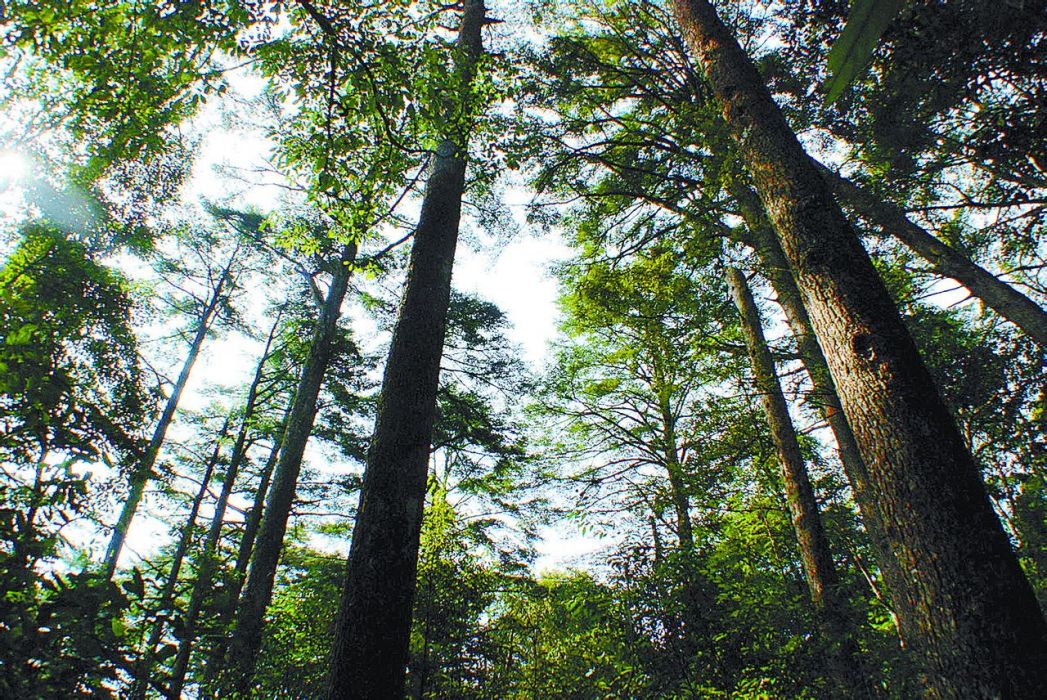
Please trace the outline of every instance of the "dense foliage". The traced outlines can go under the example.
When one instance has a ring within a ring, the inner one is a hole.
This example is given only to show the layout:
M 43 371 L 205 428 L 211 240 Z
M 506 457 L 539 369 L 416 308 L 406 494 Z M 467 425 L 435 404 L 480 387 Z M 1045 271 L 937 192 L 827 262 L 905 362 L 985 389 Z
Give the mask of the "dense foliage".
M 372 494 L 377 427 L 389 405 L 407 405 L 429 442 L 400 446 L 428 458 L 421 522 L 402 555 L 412 565 L 405 695 L 414 698 L 950 698 L 911 603 L 913 580 L 885 555 L 912 516 L 882 518 L 866 494 L 891 486 L 879 477 L 866 436 L 880 433 L 819 321 L 818 256 L 789 243 L 782 222 L 802 216 L 816 196 L 783 186 L 772 193 L 683 8 L 716 6 L 867 253 L 980 476 L 1003 536 L 1041 608 L 1047 605 L 1047 156 L 1042 139 L 1047 70 L 1045 2 L 256 1 L 0 2 L 0 697 L 352 697 L 329 683 L 345 618 L 346 558 L 363 517 L 397 519 Z M 382 374 L 402 328 L 427 327 L 442 348 L 432 395 Z M 755 296 L 757 326 L 787 405 L 776 415 L 766 399 L 744 310 L 734 308 L 727 280 L 735 269 Z M 429 266 L 451 273 L 422 234 L 451 210 L 455 288 L 411 290 Z M 796 511 L 797 484 L 785 463 L 780 426 L 792 432 L 814 513 Z M 836 577 L 824 599 L 805 532 L 821 532 Z M 1026 589 L 981 579 L 956 584 L 1018 600 Z M 877 339 L 856 334 L 851 355 L 877 360 Z M 484 39 L 470 44 L 465 18 L 479 8 Z M 551 254 L 541 270 L 522 261 L 536 245 Z M 975 610 L 956 633 L 977 637 Z M 774 198 L 796 196 L 785 215 Z

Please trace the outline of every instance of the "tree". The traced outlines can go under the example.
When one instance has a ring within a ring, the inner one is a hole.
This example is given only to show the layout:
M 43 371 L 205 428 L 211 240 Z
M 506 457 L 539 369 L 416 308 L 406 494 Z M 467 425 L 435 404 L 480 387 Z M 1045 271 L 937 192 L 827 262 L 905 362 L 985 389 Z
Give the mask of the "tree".
M 685 38 L 701 63 L 779 236 L 868 467 L 874 491 L 872 500 L 883 516 L 908 584 L 899 594 L 899 613 L 905 632 L 926 657 L 928 692 L 941 695 L 968 692 L 1023 694 L 1043 685 L 1042 670 L 1047 653 L 1047 624 L 987 498 L 976 467 L 876 272 L 825 184 L 805 154 L 748 57 L 708 3 L 682 0 L 673 4 Z M 907 513 L 904 528 L 896 514 Z
M 190 300 L 191 339 L 182 364 L 148 442 L 141 454 L 128 467 L 129 490 L 113 530 L 103 563 L 105 575 L 111 578 L 115 572 L 128 530 L 140 504 L 149 480 L 155 476 L 154 469 L 169 428 L 172 423 L 187 382 L 213 323 L 222 313 L 236 284 L 236 267 L 241 251 L 241 244 L 238 240 L 234 245 L 224 266 L 215 270 L 207 269 L 205 273 L 205 297 Z M 207 235 L 201 239 L 213 243 Z M 210 262 L 201 256 L 206 267 Z
M 356 242 L 343 245 L 334 263 L 335 268 L 316 321 L 306 358 L 283 433 L 279 454 L 251 558 L 251 565 L 238 608 L 236 624 L 229 648 L 228 660 L 232 669 L 231 687 L 243 688 L 249 682 L 261 643 L 264 613 L 268 605 L 305 450 L 316 414 L 317 401 L 334 349 L 340 315 L 357 250 Z
M 145 415 L 147 404 L 126 283 L 119 273 L 100 263 L 76 237 L 43 221 L 23 225 L 21 238 L 0 270 L 0 437 L 0 585 L 6 593 L 0 601 L 0 643 L 5 661 L 0 672 L 0 694 L 46 696 L 103 693 L 117 673 L 117 662 L 124 650 L 119 618 L 131 603 L 125 590 L 87 574 L 64 575 L 54 569 L 69 541 L 65 531 L 93 517 L 91 464 L 116 462 L 137 450 L 135 428 Z
M 843 692 L 859 697 L 868 693 L 857 658 L 848 612 L 814 492 L 773 360 L 765 339 L 759 312 L 745 276 L 737 267 L 729 267 L 727 271 L 728 286 L 741 320 L 741 329 L 752 364 L 755 382 L 775 447 L 795 534 L 801 552 L 805 576 L 812 601 L 823 618 L 825 634 L 830 638 L 832 660 L 830 666 Z
M 465 184 L 469 127 L 478 106 L 473 81 L 483 52 L 481 31 L 486 19 L 483 0 L 465 0 L 450 91 L 453 106 L 437 145 L 412 249 L 405 290 L 386 365 L 376 422 L 365 470 L 336 637 L 328 697 L 335 698 L 402 695 L 403 690 L 423 502 L 450 291 L 450 283 Z

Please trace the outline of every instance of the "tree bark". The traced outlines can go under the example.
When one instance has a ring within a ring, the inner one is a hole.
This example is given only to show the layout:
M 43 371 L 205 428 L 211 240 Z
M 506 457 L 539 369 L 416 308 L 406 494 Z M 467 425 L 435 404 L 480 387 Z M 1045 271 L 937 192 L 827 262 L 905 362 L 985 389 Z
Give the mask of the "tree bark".
M 354 243 L 343 247 L 338 266 L 328 290 L 296 391 L 254 549 L 245 588 L 238 607 L 237 618 L 227 657 L 229 673 L 228 684 L 233 694 L 245 695 L 249 689 L 262 639 L 264 615 L 270 601 L 278 563 L 306 446 L 314 424 L 318 399 L 325 374 L 332 357 L 338 322 L 351 275 L 350 265 L 355 259 L 358 246 Z
M 375 428 L 368 454 L 337 627 L 328 692 L 329 699 L 403 698 L 418 556 L 419 539 L 454 258 L 459 228 L 467 158 L 467 136 L 461 134 L 445 138 L 437 148 L 414 238 L 406 286 L 387 361 Z M 481 34 L 485 11 L 483 0 L 465 0 L 458 40 L 459 103 L 466 106 L 475 69 L 483 51 Z
M 218 547 L 227 507 L 247 451 L 247 437 L 250 430 L 266 364 L 283 314 L 279 313 L 271 328 L 246 396 L 242 421 L 230 457 L 208 531 L 202 544 L 196 578 L 191 590 L 189 603 L 183 618 L 183 632 L 168 684 L 167 696 L 169 700 L 180 700 L 196 634 L 196 628 L 205 598 L 211 591 L 211 586 L 218 560 Z
M 840 590 L 840 582 L 820 515 L 816 498 L 772 357 L 766 342 L 758 309 L 745 277 L 737 268 L 728 267 L 727 281 L 741 321 L 741 329 L 749 354 L 756 386 L 778 459 L 788 507 L 797 541 L 810 596 L 832 649 L 830 666 L 842 690 L 852 697 L 868 696 L 868 689 L 857 671 L 857 649 L 846 606 L 846 597 Z
M 777 232 L 809 314 L 868 470 L 869 500 L 880 515 L 906 583 L 895 599 L 906 637 L 918 644 L 924 660 L 924 686 L 930 697 L 1036 697 L 1047 684 L 1047 624 L 990 503 L 975 464 L 875 269 L 818 171 L 803 150 L 748 57 L 706 0 L 674 0 L 674 7 L 686 41 L 697 56 Z
M 1042 347 L 1047 348 L 1047 312 L 1035 302 L 910 220 L 905 211 L 893 203 L 882 199 L 819 163 L 818 168 L 835 194 L 868 221 L 874 223 L 896 238 L 929 263 L 938 274 L 958 281 L 987 306 L 1012 323 Z
M 136 672 L 136 677 L 129 691 L 128 697 L 132 700 L 140 700 L 146 697 L 155 659 L 156 648 L 160 643 L 167 618 L 163 615 L 165 610 L 169 614 L 173 612 L 172 604 L 182 565 L 189 548 L 201 506 L 210 484 L 211 477 L 220 457 L 222 441 L 227 433 L 230 421 L 227 415 L 216 439 L 212 453 L 207 463 L 185 524 L 182 530 L 172 558 L 172 564 L 158 599 L 157 606 L 158 615 L 150 634 Z
M 167 432 L 176 412 L 181 396 L 222 299 L 224 290 L 230 279 L 232 267 L 240 250 L 237 246 L 215 284 L 207 304 L 199 316 L 190 348 L 142 459 L 135 468 L 130 478 L 130 489 L 111 537 L 105 558 L 104 567 L 106 577 L 112 579 L 123 547 L 128 529 L 144 494 L 145 488 L 153 473 L 153 469 Z

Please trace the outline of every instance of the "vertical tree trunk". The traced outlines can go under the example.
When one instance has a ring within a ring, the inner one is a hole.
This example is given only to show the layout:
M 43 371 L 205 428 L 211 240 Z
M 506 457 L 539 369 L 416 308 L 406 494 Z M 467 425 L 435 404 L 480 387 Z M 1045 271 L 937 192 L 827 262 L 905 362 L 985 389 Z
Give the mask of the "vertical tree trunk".
M 222 632 L 214 647 L 209 653 L 203 684 L 205 689 L 212 689 L 221 671 L 221 667 L 226 657 L 229 640 L 226 633 L 234 619 L 257 534 L 260 525 L 271 478 L 278 458 L 289 414 L 288 411 L 281 422 L 268 457 L 262 468 L 253 504 L 246 515 L 231 578 L 228 582 L 227 604 L 219 611 L 217 627 Z
M 266 363 L 283 314 L 279 313 L 272 326 L 247 393 L 242 421 L 230 457 L 208 531 L 201 548 L 197 574 L 191 591 L 189 603 L 183 618 L 183 631 L 169 681 L 167 696 L 171 700 L 180 700 L 196 634 L 197 623 L 205 598 L 211 591 L 211 586 L 218 559 L 218 547 L 227 507 L 247 450 L 247 439 L 251 426 Z
M 833 192 L 862 216 L 896 238 L 929 263 L 938 274 L 958 281 L 987 306 L 1015 325 L 1042 347 L 1047 348 L 1047 313 L 1035 302 L 910 220 L 905 211 L 893 203 L 883 200 L 823 165 L 817 164 Z
M 167 618 L 164 611 L 169 615 L 173 612 L 174 593 L 178 582 L 181 568 L 190 545 L 201 506 L 210 484 L 211 477 L 220 457 L 222 442 L 228 431 L 230 421 L 227 415 L 215 441 L 213 450 L 204 470 L 199 488 L 195 496 L 172 558 L 172 564 L 157 601 L 158 615 L 143 652 L 136 677 L 127 696 L 132 700 L 142 700 L 146 695 L 155 660 L 156 648 L 160 643 Z
M 868 470 L 869 499 L 883 521 L 906 585 L 896 594 L 896 607 L 907 637 L 918 643 L 924 658 L 925 688 L 931 697 L 1036 697 L 1047 684 L 1047 624 L 987 496 L 979 472 L 875 269 L 822 178 L 800 145 L 748 57 L 706 0 L 673 0 L 686 40 L 702 65 L 787 256 Z
M 453 264 L 458 235 L 467 158 L 467 137 L 463 134 L 447 138 L 438 146 L 414 237 L 406 285 L 386 366 L 375 429 L 369 450 L 336 633 L 328 695 L 332 699 L 403 698 L 422 515 Z M 461 104 L 467 104 L 472 78 L 483 50 L 481 35 L 485 11 L 483 0 L 465 0 L 458 39 Z
M 188 353 L 145 452 L 130 477 L 130 489 L 112 534 L 105 558 L 104 567 L 106 577 L 112 579 L 125 541 L 127 531 L 141 501 L 148 481 L 153 475 L 153 469 L 167 432 L 176 412 L 181 396 L 222 299 L 231 275 L 231 270 L 239 251 L 237 246 L 214 286 L 207 304 L 200 314 Z
M 264 614 L 270 602 L 278 563 L 306 446 L 314 424 L 318 399 L 325 374 L 332 357 L 338 322 L 351 275 L 350 265 L 355 259 L 357 247 L 354 243 L 343 247 L 338 266 L 328 290 L 296 391 L 254 549 L 245 588 L 238 607 L 237 618 L 228 653 L 229 685 L 233 693 L 247 694 L 262 641 Z
M 814 400 L 835 437 L 842 467 L 851 486 L 865 526 L 876 551 L 881 570 L 889 590 L 902 590 L 904 580 L 886 536 L 885 527 L 877 510 L 869 499 L 868 473 L 853 433 L 841 406 L 827 363 L 819 345 L 784 253 L 756 194 L 744 184 L 738 183 L 732 189 L 732 195 L 738 203 L 750 237 L 742 242 L 755 250 L 761 262 L 761 270 L 771 283 L 797 345 L 801 360 L 812 382 Z
M 758 309 L 744 276 L 737 268 L 728 267 L 727 280 L 740 317 L 742 333 L 749 353 L 756 386 L 775 448 L 794 530 L 801 555 L 805 577 L 811 598 L 833 650 L 830 666 L 843 691 L 852 697 L 868 695 L 865 684 L 856 672 L 856 647 L 846 607 L 846 597 L 839 589 L 839 579 L 818 509 L 817 502 L 771 354 L 767 346 Z

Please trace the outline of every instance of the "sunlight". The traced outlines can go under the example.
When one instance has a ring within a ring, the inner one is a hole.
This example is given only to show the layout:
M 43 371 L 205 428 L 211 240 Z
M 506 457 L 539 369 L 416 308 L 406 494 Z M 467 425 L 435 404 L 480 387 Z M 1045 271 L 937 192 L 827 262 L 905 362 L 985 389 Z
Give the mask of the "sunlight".
M 29 163 L 27 158 L 23 155 L 15 151 L 0 151 L 0 190 L 10 187 L 23 180 L 28 173 L 29 169 Z

